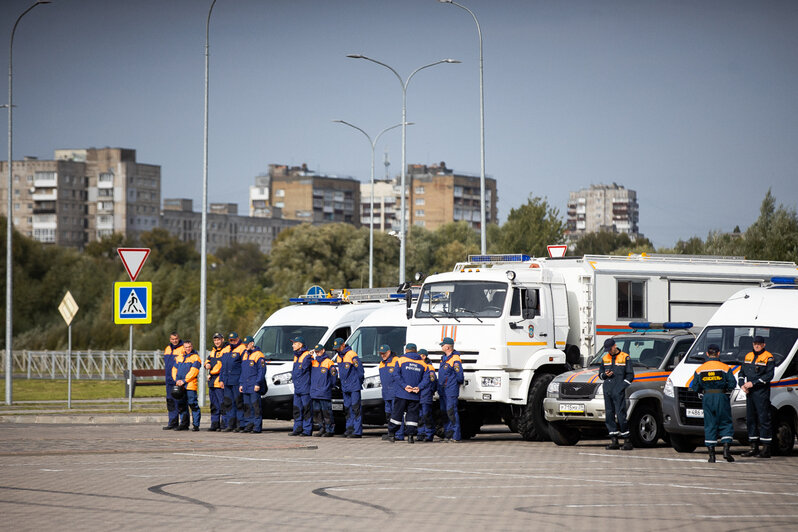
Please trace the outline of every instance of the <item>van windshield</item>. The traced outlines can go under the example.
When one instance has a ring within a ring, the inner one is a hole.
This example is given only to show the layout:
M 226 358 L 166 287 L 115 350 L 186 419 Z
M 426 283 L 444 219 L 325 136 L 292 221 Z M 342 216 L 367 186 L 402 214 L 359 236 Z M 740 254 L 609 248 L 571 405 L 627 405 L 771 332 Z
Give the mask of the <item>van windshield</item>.
M 687 356 L 687 363 L 703 363 L 706 359 L 706 347 L 711 344 L 717 344 L 720 348 L 720 361 L 730 364 L 741 364 L 748 353 L 752 351 L 752 341 L 754 336 L 762 336 L 765 340 L 765 350 L 769 351 L 774 357 L 775 365 L 780 365 L 794 348 L 798 335 L 798 329 L 787 328 L 746 326 L 707 326 L 691 348 Z
M 261 328 L 254 337 L 255 345 L 261 348 L 267 360 L 280 361 L 289 361 L 293 360 L 293 352 L 291 339 L 297 336 L 303 336 L 306 347 L 311 348 L 321 341 L 328 329 L 325 327 L 321 327 L 297 325 L 287 325 L 285 326 L 266 326 Z
M 456 281 L 452 282 L 442 282 L 425 284 L 420 295 L 415 318 L 435 318 L 439 317 L 448 318 L 457 317 L 493 318 L 501 316 L 507 292 L 507 284 L 500 282 L 470 281 Z
M 380 359 L 378 351 L 380 345 L 387 344 L 394 353 L 402 353 L 404 350 L 404 346 L 406 339 L 406 332 L 407 328 L 403 326 L 396 326 L 368 327 L 358 327 L 348 340 L 347 343 L 358 355 L 361 360 L 364 364 L 375 364 L 379 363 Z
M 656 339 L 649 337 L 627 337 L 623 338 L 617 337 L 614 339 L 618 348 L 623 352 L 628 353 L 634 367 L 642 367 L 655 368 L 659 367 L 667 355 L 672 344 L 672 340 L 664 339 Z M 603 346 L 591 363 L 592 366 L 599 366 L 606 351 Z

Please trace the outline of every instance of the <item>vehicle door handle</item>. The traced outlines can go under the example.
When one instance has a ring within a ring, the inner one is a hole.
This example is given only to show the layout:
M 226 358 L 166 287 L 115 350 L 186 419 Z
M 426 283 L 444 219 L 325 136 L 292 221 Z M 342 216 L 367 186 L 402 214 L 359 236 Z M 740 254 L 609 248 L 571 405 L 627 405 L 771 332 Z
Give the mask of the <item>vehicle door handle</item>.
M 542 337 L 546 337 L 549 335 L 546 333 L 541 333 L 543 334 L 539 334 L 538 336 Z

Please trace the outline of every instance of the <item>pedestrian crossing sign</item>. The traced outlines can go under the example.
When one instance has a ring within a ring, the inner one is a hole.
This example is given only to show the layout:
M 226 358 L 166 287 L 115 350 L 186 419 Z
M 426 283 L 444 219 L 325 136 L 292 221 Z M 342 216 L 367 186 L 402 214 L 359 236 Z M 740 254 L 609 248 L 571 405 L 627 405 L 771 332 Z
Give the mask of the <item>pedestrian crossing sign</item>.
M 152 321 L 152 282 L 116 282 L 114 285 L 114 320 L 116 324 L 150 324 Z

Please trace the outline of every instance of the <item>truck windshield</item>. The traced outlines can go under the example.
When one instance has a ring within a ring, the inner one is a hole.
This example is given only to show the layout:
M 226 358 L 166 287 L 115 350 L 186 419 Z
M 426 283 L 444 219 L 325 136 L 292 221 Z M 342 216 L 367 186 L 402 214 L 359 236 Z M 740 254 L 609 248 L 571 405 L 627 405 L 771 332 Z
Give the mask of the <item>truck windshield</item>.
M 266 326 L 261 328 L 254 337 L 255 345 L 261 348 L 267 360 L 278 361 L 288 361 L 293 360 L 293 353 L 291 339 L 297 336 L 303 336 L 306 347 L 311 348 L 321 341 L 328 329 L 324 327 L 293 325 L 288 325 L 284 326 Z
M 375 326 L 373 327 L 360 327 L 351 335 L 347 343 L 358 355 L 361 360 L 364 364 L 377 364 L 380 360 L 378 350 L 381 345 L 386 344 L 390 346 L 392 352 L 399 353 L 404 352 L 404 347 L 406 339 L 406 332 L 407 328 L 403 326 L 385 326 L 379 327 Z
M 457 317 L 493 318 L 501 316 L 507 292 L 507 284 L 500 282 L 470 281 L 456 281 L 454 282 L 445 282 L 429 283 L 424 285 L 420 296 L 415 317 L 419 318 L 434 317 Z
M 720 348 L 720 361 L 730 364 L 741 364 L 747 354 L 753 350 L 752 341 L 754 336 L 762 336 L 765 340 L 765 350 L 769 351 L 774 357 L 775 365 L 780 365 L 794 348 L 798 335 L 798 329 L 787 328 L 745 326 L 707 326 L 702 332 L 688 353 L 686 362 L 693 363 L 703 363 L 706 359 L 706 347 L 711 344 L 717 344 Z
M 673 340 L 661 339 L 656 339 L 648 337 L 629 337 L 625 338 L 615 337 L 616 344 L 621 351 L 629 354 L 633 364 L 636 367 L 645 367 L 654 368 L 659 367 L 667 355 Z M 601 364 L 602 358 L 607 351 L 602 347 L 590 365 L 597 366 Z

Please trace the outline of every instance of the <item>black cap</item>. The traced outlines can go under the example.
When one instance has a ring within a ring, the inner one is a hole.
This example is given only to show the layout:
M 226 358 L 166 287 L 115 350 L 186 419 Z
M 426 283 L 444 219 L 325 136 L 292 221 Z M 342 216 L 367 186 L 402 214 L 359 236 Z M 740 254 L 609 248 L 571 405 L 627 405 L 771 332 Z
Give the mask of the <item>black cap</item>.
M 759 335 L 758 335 L 753 337 L 752 343 L 760 343 L 764 344 L 765 342 L 765 338 Z
M 244 338 L 243 343 L 245 344 L 249 344 L 250 342 L 254 342 L 254 338 L 252 336 L 248 336 Z
M 218 338 L 223 339 L 224 339 L 224 337 L 221 333 L 217 332 L 218 333 L 214 333 L 213 338 L 214 339 Z
M 239 338 L 238 334 L 236 332 L 232 332 L 228 334 L 228 339 L 233 340 L 235 340 Z
M 332 346 L 335 350 L 345 345 L 345 341 L 343 338 L 337 337 L 339 338 L 335 338 L 335 339 Z
M 608 350 L 614 346 L 616 345 L 616 343 L 614 339 L 610 338 L 604 341 L 604 348 Z
M 710 344 L 707 348 L 707 353 L 719 353 L 720 349 L 718 345 L 716 344 Z

